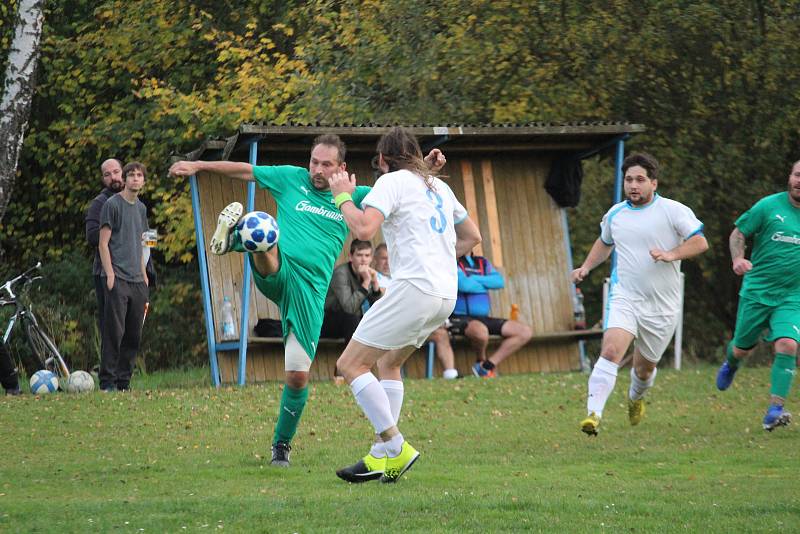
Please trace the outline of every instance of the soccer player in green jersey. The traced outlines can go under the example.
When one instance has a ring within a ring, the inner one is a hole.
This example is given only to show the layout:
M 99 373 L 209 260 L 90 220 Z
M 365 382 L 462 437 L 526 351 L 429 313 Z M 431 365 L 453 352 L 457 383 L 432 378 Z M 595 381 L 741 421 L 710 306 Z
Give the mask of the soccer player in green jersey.
M 346 147 L 337 135 L 323 135 L 314 139 L 308 169 L 292 166 L 253 166 L 247 163 L 219 161 L 181 161 L 171 165 L 170 175 L 189 176 L 203 171 L 257 183 L 259 187 L 269 189 L 277 204 L 277 220 L 280 230 L 280 243 L 265 253 L 247 253 L 257 288 L 280 308 L 285 349 L 286 384 L 283 390 L 272 446 L 272 465 L 288 467 L 290 446 L 308 397 L 309 370 L 315 354 L 323 318 L 325 298 L 335 262 L 344 245 L 349 230 L 341 213 L 334 205 L 328 182 L 334 172 L 346 170 Z M 242 214 L 242 204 L 235 202 L 226 207 L 219 216 L 218 226 L 209 246 L 214 254 L 223 254 L 229 251 L 246 252 L 237 233 L 232 231 Z M 353 199 L 358 204 L 371 188 L 363 186 L 354 191 Z
M 791 422 L 791 414 L 784 410 L 784 402 L 788 395 L 796 369 L 797 348 L 800 341 L 800 160 L 793 165 L 788 181 L 788 191 L 764 197 L 737 219 L 729 240 L 733 272 L 743 277 L 734 335 L 726 350 L 727 356 L 717 375 L 716 383 L 718 390 L 729 389 L 742 360 L 750 354 L 766 329 L 765 340 L 773 343 L 775 355 L 771 373 L 770 405 L 763 420 L 763 428 L 768 431 Z M 750 260 L 744 258 L 746 238 L 753 238 L 754 244 Z

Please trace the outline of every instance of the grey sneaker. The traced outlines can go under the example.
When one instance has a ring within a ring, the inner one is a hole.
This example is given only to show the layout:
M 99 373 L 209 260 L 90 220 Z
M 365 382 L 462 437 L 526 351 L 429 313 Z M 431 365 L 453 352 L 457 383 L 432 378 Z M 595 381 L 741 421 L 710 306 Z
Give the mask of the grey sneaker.
M 217 227 L 210 242 L 209 248 L 214 255 L 224 255 L 229 251 L 231 240 L 232 230 L 242 216 L 243 210 L 242 204 L 238 202 L 233 202 L 224 208 L 219 214 Z
M 290 456 L 291 446 L 287 443 L 280 441 L 272 445 L 272 456 L 270 464 L 279 467 L 290 467 L 290 462 L 289 458 Z

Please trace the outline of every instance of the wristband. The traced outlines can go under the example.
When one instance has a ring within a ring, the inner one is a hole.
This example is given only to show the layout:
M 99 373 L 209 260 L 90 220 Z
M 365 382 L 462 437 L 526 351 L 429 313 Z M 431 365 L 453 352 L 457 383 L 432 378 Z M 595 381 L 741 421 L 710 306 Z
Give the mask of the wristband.
M 349 201 L 352 201 L 352 197 L 350 193 L 342 192 L 335 196 L 334 201 L 336 208 L 339 209 L 341 205 Z

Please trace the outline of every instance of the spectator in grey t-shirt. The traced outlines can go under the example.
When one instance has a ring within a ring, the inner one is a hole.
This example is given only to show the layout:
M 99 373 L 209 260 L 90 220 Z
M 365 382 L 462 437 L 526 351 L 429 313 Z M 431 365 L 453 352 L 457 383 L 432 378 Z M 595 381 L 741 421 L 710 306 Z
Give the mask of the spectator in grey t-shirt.
M 145 166 L 134 161 L 123 168 L 124 189 L 111 197 L 103 206 L 100 218 L 99 250 L 105 281 L 105 300 L 99 380 L 101 391 L 128 390 L 140 339 L 146 304 L 149 297 L 148 283 L 142 251 L 142 235 L 148 228 L 146 209 L 138 196 L 145 183 Z

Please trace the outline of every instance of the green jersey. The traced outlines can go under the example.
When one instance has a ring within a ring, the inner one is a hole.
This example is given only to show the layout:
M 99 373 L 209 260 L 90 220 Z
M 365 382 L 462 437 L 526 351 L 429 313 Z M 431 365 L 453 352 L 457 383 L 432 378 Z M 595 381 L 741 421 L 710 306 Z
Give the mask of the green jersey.
M 738 218 L 735 224 L 745 237 L 753 237 L 754 244 L 750 259 L 754 267 L 744 277 L 739 295 L 767 305 L 775 306 L 785 302 L 800 302 L 800 208 L 793 206 L 789 200 L 788 191 L 764 197 Z
M 335 262 L 341 251 L 348 233 L 348 228 L 342 214 L 335 206 L 330 190 L 321 191 L 314 188 L 307 169 L 293 166 L 253 166 L 253 174 L 258 185 L 269 190 L 277 204 L 277 222 L 281 232 L 278 247 L 281 264 L 278 274 L 264 278 L 256 278 L 257 285 L 264 294 L 278 305 L 281 311 L 284 339 L 291 327 L 300 343 L 313 360 L 324 314 L 324 303 Z M 357 207 L 371 188 L 359 185 L 352 196 Z

